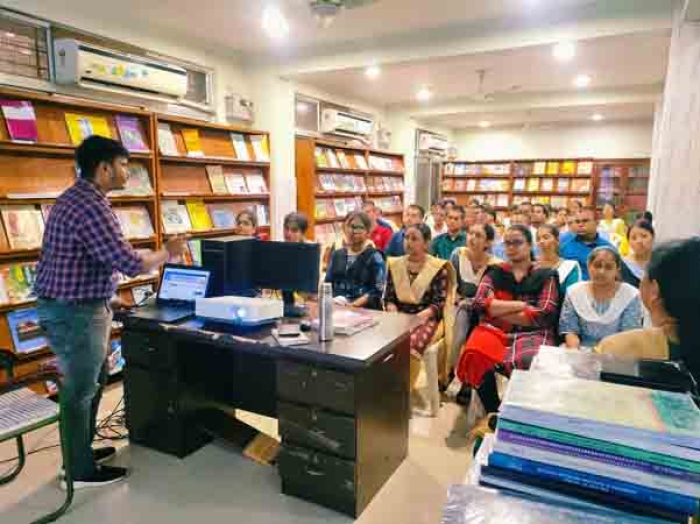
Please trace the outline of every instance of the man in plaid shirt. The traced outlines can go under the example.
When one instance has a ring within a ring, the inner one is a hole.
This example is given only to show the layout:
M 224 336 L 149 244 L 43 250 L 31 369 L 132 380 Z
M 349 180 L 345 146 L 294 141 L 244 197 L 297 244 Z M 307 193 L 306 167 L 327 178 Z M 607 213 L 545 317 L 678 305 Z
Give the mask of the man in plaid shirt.
M 80 175 L 76 183 L 58 198 L 47 220 L 35 285 L 40 323 L 47 335 L 51 349 L 56 354 L 64 380 L 61 393 L 65 401 L 69 437 L 70 463 L 76 488 L 108 484 L 123 479 L 127 472 L 124 468 L 96 465 L 116 453 L 111 447 L 92 450 L 97 414 L 103 386 L 106 378 L 105 364 L 113 314 L 109 303 L 117 288 L 116 271 L 132 277 L 152 270 L 183 251 L 185 239 L 181 237 L 174 238 L 160 251 L 140 254 L 126 241 L 106 195 L 111 190 L 123 188 L 127 181 L 129 153 L 118 141 L 92 135 L 79 146 L 75 156 Z

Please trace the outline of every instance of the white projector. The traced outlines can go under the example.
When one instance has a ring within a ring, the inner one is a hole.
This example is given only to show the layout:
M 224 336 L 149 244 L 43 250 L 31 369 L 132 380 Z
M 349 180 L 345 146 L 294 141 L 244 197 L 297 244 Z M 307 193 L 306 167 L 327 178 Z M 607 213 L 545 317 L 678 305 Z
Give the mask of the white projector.
M 232 296 L 223 296 L 225 297 L 204 298 L 196 300 L 195 315 L 206 319 L 248 325 L 257 325 L 271 323 L 284 316 L 284 306 L 282 300 L 276 299 L 255 298 Z

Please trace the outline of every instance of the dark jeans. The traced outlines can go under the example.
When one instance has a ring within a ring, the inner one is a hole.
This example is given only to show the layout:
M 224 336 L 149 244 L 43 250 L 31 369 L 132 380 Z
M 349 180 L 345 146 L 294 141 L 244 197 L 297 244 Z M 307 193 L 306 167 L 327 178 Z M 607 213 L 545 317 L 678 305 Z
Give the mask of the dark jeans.
M 113 313 L 106 299 L 83 301 L 77 304 L 65 301 L 39 299 L 38 308 L 40 325 L 45 331 L 52 351 L 57 356 L 59 368 L 63 376 L 63 385 L 61 393 L 65 408 L 73 477 L 78 480 L 86 478 L 95 473 L 96 465 L 92 455 L 91 445 L 94 438 L 97 415 L 103 387 L 106 379 L 106 360 Z

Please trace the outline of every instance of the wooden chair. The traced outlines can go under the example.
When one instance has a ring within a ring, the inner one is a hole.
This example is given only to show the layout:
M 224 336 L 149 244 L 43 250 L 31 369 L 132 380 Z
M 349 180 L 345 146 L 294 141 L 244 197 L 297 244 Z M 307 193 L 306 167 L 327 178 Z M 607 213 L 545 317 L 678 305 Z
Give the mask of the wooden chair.
M 67 451 L 68 433 L 64 412 L 62 408 L 60 391 L 61 377 L 56 371 L 46 370 L 18 379 L 14 378 L 15 356 L 5 351 L 0 351 L 0 369 L 5 369 L 7 381 L 0 386 L 0 442 L 15 439 L 18 455 L 18 463 L 9 473 L 0 478 L 0 485 L 8 484 L 18 476 L 24 467 L 27 455 L 23 439 L 23 435 L 57 422 L 59 425 L 61 448 L 65 470 L 66 496 L 64 503 L 59 509 L 32 522 L 32 524 L 43 524 L 53 522 L 62 516 L 69 509 L 74 493 L 70 455 Z M 37 383 L 43 383 L 52 380 L 59 388 L 59 405 L 34 392 L 27 386 Z

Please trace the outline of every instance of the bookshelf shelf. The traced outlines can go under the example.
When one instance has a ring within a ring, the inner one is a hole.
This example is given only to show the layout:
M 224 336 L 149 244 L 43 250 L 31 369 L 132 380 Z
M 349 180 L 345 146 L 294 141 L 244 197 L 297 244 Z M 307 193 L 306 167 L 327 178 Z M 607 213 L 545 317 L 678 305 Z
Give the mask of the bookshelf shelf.
M 187 194 L 182 194 L 178 195 L 164 194 L 161 195 L 161 200 L 176 200 L 178 201 L 190 199 L 202 199 L 206 201 L 233 201 L 237 202 L 246 201 L 269 200 L 270 196 L 269 194 L 246 194 L 232 195 L 208 193 L 191 193 Z
M 341 168 L 323 167 L 317 166 L 316 169 L 319 174 L 327 173 L 348 174 L 353 175 L 364 176 L 367 172 L 366 170 Z
M 369 191 L 368 190 L 367 195 L 371 197 L 393 196 L 402 196 L 404 193 L 404 191 Z
M 341 198 L 359 196 L 364 196 L 367 194 L 372 194 L 371 192 L 369 193 L 361 191 L 347 191 L 349 192 L 341 191 L 334 192 L 316 192 L 315 194 L 317 199 L 336 198 Z M 390 195 L 393 193 L 380 193 L 383 195 Z
M 467 179 L 511 179 L 511 174 L 505 175 L 501 174 L 495 175 L 487 175 L 483 174 L 473 175 L 458 175 L 450 174 L 448 175 L 444 175 L 444 178 L 457 179 L 462 179 L 460 180 Z
M 532 178 L 545 179 L 588 179 L 593 178 L 593 175 L 588 174 L 577 175 L 579 174 L 567 175 L 560 174 L 558 175 L 514 175 L 513 178 L 522 179 Z
M 238 167 L 269 168 L 270 164 L 269 162 L 259 162 L 238 160 L 234 158 L 214 157 L 198 157 L 176 156 L 163 156 L 160 157 L 161 162 L 166 163 L 192 164 L 201 165 L 225 165 Z
M 368 175 L 381 176 L 390 176 L 401 177 L 403 178 L 405 174 L 403 171 L 392 171 L 372 170 L 368 170 L 367 173 Z
M 497 195 L 510 194 L 510 191 L 500 191 L 478 190 L 457 190 L 451 189 L 453 190 L 446 190 L 442 193 L 449 194 L 454 194 L 475 195 L 492 194 Z

